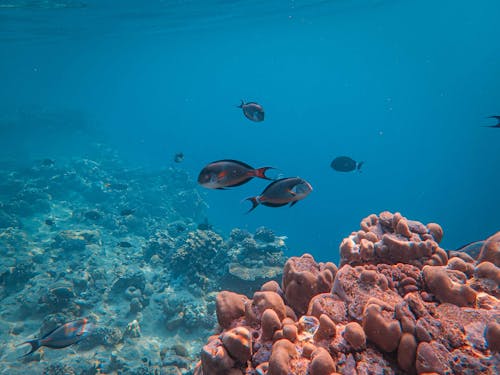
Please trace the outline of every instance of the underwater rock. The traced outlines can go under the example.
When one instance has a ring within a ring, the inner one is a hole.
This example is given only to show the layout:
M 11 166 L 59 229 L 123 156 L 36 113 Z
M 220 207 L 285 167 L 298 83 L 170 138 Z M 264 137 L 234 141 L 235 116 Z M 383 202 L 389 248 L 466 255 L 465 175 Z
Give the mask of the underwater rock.
M 201 328 L 209 328 L 213 326 L 215 322 L 215 318 L 213 312 L 215 312 L 215 296 L 202 299 L 198 299 L 188 292 L 182 292 L 169 295 L 163 299 L 163 315 L 166 328 L 169 330 L 181 329 L 188 332 Z
M 66 252 L 83 252 L 88 244 L 100 244 L 100 235 L 97 231 L 85 230 L 76 231 L 70 230 L 62 231 L 56 235 L 51 246 L 55 249 L 59 248 Z
M 116 292 L 120 294 L 130 293 L 129 287 L 132 287 L 143 292 L 146 285 L 146 279 L 144 273 L 140 270 L 136 269 L 136 270 L 129 269 L 126 274 L 119 276 L 113 283 L 111 288 L 111 292 L 116 294 Z
M 484 256 L 477 261 L 468 256 L 450 252 L 450 257 L 437 245 L 443 235 L 442 228 L 436 224 L 425 225 L 385 211 L 378 216 L 372 215 L 361 222 L 362 230 L 351 234 L 340 246 L 342 257 L 340 269 L 331 263 L 316 263 L 311 255 L 290 258 L 285 264 L 281 288 L 273 281 L 262 286 L 263 292 L 256 292 L 251 299 L 228 291 L 221 291 L 217 297 L 218 334 L 211 337 L 202 352 L 195 374 L 202 375 L 239 373 L 264 374 L 361 374 L 378 373 L 395 374 L 454 373 L 495 375 L 500 366 L 499 347 L 500 303 L 497 298 L 499 275 L 495 262 L 496 236 L 484 242 L 490 244 Z M 253 348 L 246 346 L 251 339 Z M 238 349 L 231 347 L 236 341 Z
M 166 232 L 162 231 L 157 231 L 148 241 L 145 246 L 143 250 L 143 256 L 145 260 L 149 261 L 153 256 L 157 256 L 161 258 L 161 259 L 165 259 L 170 252 L 176 247 L 176 240 L 169 235 L 170 231 Z
M 28 263 L 21 263 L 7 269 L 7 270 L 0 274 L 0 285 L 6 288 L 10 291 L 16 291 L 23 288 L 24 286 L 35 274 L 33 265 Z
M 45 294 L 41 296 L 39 302 L 40 306 L 39 309 L 45 311 L 52 312 L 50 313 L 60 312 L 66 309 L 69 309 L 77 307 L 73 303 L 75 296 L 74 289 L 72 284 L 68 282 L 60 282 L 50 286 L 47 290 Z

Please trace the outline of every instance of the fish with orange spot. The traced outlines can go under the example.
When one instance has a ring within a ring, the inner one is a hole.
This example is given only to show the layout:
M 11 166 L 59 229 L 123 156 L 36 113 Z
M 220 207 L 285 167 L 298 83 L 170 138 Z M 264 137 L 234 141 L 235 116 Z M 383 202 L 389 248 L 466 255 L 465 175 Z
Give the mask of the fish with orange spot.
M 256 169 L 245 163 L 235 160 L 226 159 L 213 162 L 203 168 L 198 177 L 198 183 L 203 186 L 210 189 L 223 189 L 243 185 L 255 177 L 269 180 L 273 179 L 265 175 L 265 172 L 270 169 L 275 169 L 272 167 L 262 167 Z
M 79 342 L 88 336 L 93 330 L 94 326 L 89 322 L 87 318 L 82 318 L 77 320 L 71 321 L 61 326 L 46 334 L 41 338 L 26 341 L 20 345 L 30 344 L 31 346 L 30 351 L 22 356 L 23 357 L 28 355 L 34 352 L 43 346 L 55 349 L 61 349 Z
M 247 198 L 252 204 L 252 206 L 248 212 L 252 211 L 254 209 L 260 204 L 270 207 L 280 207 L 289 204 L 292 206 L 309 195 L 313 189 L 309 182 L 299 177 L 289 177 L 280 179 L 273 182 L 266 187 L 262 193 L 258 196 Z

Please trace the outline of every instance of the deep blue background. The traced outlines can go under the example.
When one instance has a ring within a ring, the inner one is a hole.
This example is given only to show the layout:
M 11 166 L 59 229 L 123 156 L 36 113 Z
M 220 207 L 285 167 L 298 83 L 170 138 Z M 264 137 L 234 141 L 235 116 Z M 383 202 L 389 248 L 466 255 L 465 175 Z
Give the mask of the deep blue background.
M 262 224 L 289 238 L 290 255 L 309 251 L 322 260 L 337 259 L 340 240 L 357 228 L 362 217 L 385 210 L 399 211 L 408 218 L 441 224 L 445 229 L 444 248 L 454 248 L 472 240 L 482 239 L 500 229 L 500 130 L 481 127 L 495 122 L 484 117 L 500 113 L 500 2 L 496 0 L 470 1 L 233 1 L 96 1 L 68 2 L 70 9 L 51 9 L 49 5 L 11 8 L 27 2 L 0 1 L 0 156 L 21 160 L 64 154 L 77 156 L 89 141 L 88 134 L 117 148 L 128 162 L 159 171 L 170 165 L 174 152 L 183 151 L 187 158 L 182 166 L 191 172 L 194 179 L 205 163 L 224 158 L 240 159 L 256 167 L 268 165 L 280 168 L 284 174 L 309 179 L 315 191 L 305 200 L 292 208 L 259 207 L 249 215 L 242 214 L 249 207 L 240 200 L 263 190 L 267 182 L 258 179 L 232 191 L 209 191 L 201 188 L 210 206 L 209 220 L 226 233 L 235 226 L 253 229 Z M 84 129 L 82 137 L 67 131 L 45 131 L 43 122 L 12 125 L 6 120 L 22 112 L 52 112 L 77 111 L 92 130 Z M 338 174 L 329 165 L 334 156 L 346 154 L 365 162 L 363 173 Z M 264 123 L 250 123 L 235 106 L 241 99 L 259 101 L 267 111 Z

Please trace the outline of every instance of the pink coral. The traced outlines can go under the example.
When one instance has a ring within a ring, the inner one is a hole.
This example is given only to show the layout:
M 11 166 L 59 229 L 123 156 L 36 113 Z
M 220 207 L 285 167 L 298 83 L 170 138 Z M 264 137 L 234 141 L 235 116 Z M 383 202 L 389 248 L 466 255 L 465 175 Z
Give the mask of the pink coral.
M 438 246 L 444 232 L 438 224 L 425 225 L 388 212 L 363 218 L 360 231 L 354 232 L 340 245 L 342 267 L 338 269 L 331 263 L 316 263 L 310 254 L 291 258 L 285 266 L 281 288 L 276 282 L 267 283 L 251 299 L 222 291 L 217 298 L 217 314 L 221 329 L 220 334 L 211 337 L 202 352 L 195 374 L 317 375 L 382 373 L 387 374 L 495 374 L 500 364 L 500 309 L 498 285 L 500 281 L 498 254 L 500 247 L 500 232 L 486 241 L 477 260 L 464 253 L 443 250 Z

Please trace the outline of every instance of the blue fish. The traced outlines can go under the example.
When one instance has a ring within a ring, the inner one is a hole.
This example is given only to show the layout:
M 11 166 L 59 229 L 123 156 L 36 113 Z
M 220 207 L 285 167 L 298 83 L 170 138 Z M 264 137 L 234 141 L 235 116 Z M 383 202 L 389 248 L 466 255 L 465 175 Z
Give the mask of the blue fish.
M 93 326 L 86 317 L 78 320 L 71 321 L 59 327 L 48 333 L 41 338 L 26 341 L 20 345 L 30 344 L 32 350 L 20 357 L 24 357 L 36 351 L 42 346 L 54 349 L 61 349 L 76 343 L 88 336 L 93 330 Z

